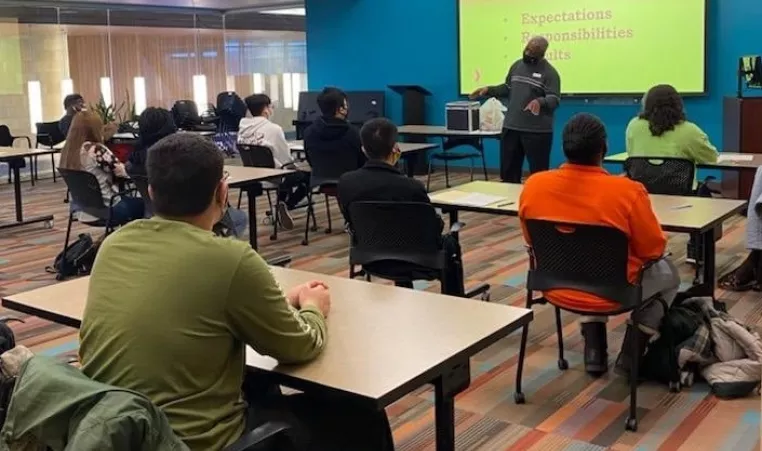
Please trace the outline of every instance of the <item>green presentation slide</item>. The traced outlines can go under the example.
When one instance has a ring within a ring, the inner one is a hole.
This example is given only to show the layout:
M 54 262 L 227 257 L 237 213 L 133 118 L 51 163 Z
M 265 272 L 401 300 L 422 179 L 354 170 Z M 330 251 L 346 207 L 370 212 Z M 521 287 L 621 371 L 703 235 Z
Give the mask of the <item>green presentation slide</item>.
M 705 92 L 705 48 L 706 0 L 516 0 L 459 0 L 459 46 L 461 93 L 466 95 L 479 87 L 504 83 L 509 66 L 521 57 L 524 46 L 531 37 L 542 34 L 550 43 L 546 57 L 560 73 L 562 94 L 642 94 L 655 84 L 671 84 L 684 94 Z

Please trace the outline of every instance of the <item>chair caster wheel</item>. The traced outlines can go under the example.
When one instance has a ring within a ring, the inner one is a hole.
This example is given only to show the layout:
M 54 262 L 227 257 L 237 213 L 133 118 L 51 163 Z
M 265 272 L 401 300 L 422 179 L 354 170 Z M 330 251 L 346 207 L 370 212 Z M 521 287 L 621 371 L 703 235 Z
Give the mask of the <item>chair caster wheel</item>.
M 638 426 L 638 422 L 636 418 L 628 418 L 625 425 L 625 429 L 632 432 L 637 432 Z
M 564 359 L 560 359 L 557 363 L 558 364 L 558 368 L 562 371 L 568 370 L 569 367 L 568 362 L 568 361 Z
M 681 390 L 681 383 L 679 382 L 670 382 L 669 385 L 669 392 L 672 393 L 679 393 Z
M 278 238 L 274 235 L 270 235 L 270 241 L 276 241 L 277 239 Z
M 307 240 L 302 240 L 301 245 L 303 246 L 307 246 L 309 244 Z
M 514 400 L 515 404 L 520 405 L 522 405 L 526 402 L 524 394 L 519 392 L 515 392 L 517 393 L 514 393 Z

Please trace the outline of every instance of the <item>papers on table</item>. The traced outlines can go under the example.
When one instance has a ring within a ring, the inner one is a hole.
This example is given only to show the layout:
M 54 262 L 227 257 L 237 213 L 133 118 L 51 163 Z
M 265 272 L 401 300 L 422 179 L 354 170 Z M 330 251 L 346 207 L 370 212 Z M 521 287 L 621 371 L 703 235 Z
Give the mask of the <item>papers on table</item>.
M 463 205 L 478 207 L 484 207 L 507 200 L 505 197 L 491 195 L 479 193 L 471 193 L 455 190 L 440 193 L 432 197 L 432 200 L 448 203 L 455 203 Z
M 728 154 L 720 153 L 718 158 L 718 162 L 746 162 L 753 161 L 754 154 L 744 154 L 734 153 Z

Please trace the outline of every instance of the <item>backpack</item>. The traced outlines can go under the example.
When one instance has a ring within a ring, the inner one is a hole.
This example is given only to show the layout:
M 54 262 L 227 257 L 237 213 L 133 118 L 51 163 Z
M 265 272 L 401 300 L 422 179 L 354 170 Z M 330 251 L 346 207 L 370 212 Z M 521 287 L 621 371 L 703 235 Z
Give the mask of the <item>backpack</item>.
M 77 240 L 66 247 L 64 251 L 58 254 L 55 259 L 52 267 L 45 268 L 47 272 L 56 274 L 56 279 L 60 281 L 69 277 L 87 275 L 91 272 L 100 243 L 93 240 L 90 234 L 80 234 Z

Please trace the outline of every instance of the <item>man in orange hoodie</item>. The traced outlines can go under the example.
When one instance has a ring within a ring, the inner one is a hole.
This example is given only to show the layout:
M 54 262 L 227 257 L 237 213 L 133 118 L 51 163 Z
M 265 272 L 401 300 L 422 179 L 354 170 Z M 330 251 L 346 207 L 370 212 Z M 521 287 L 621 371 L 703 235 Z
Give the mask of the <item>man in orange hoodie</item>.
M 563 149 L 568 161 L 558 169 L 535 174 L 528 179 L 521 195 L 519 212 L 525 239 L 529 242 L 525 220 L 535 219 L 615 227 L 625 233 L 629 239 L 628 278 L 633 283 L 641 266 L 647 261 L 660 258 L 665 253 L 666 239 L 654 212 L 646 189 L 639 183 L 624 177 L 614 176 L 601 167 L 607 148 L 607 137 L 604 125 L 597 117 L 587 114 L 577 114 L 567 123 L 563 132 Z M 582 333 L 585 338 L 585 367 L 590 374 L 599 375 L 607 371 L 606 317 L 582 317 Z M 617 368 L 628 373 L 631 360 L 628 343 L 634 339 L 641 340 L 643 350 L 647 341 L 656 335 L 665 312 L 662 302 L 652 301 L 641 310 L 638 317 L 639 329 L 628 327 L 623 350 L 617 360 Z M 678 271 L 670 260 L 662 259 L 644 273 L 642 284 L 644 300 L 658 296 L 669 305 L 674 299 L 680 284 Z M 543 294 L 554 305 L 592 313 L 614 310 L 620 308 L 619 304 L 592 294 L 570 289 L 557 289 Z

